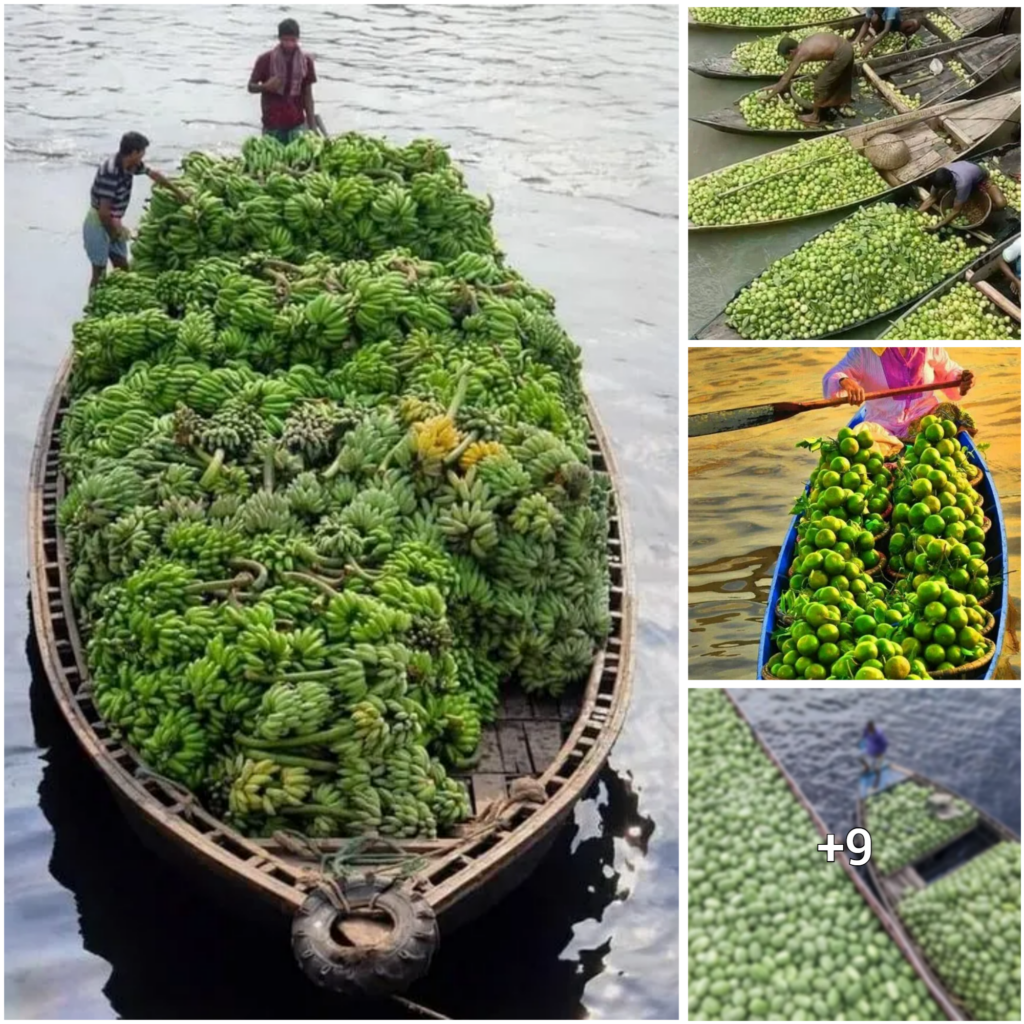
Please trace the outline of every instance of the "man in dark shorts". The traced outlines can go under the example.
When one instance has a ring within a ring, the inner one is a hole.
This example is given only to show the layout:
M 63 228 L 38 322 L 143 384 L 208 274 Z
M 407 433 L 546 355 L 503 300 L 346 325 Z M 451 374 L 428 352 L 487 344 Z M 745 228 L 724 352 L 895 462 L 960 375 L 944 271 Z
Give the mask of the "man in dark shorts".
M 263 135 L 272 135 L 285 145 L 306 130 L 316 131 L 317 127 L 312 88 L 317 79 L 312 58 L 305 54 L 299 46 L 299 26 L 294 19 L 285 19 L 278 27 L 279 46 L 257 57 L 248 86 L 248 92 L 261 94 Z
M 1005 196 L 996 184 L 990 180 L 988 169 L 968 161 L 957 161 L 935 171 L 929 181 L 929 195 L 920 206 L 918 212 L 925 212 L 941 200 L 944 194 L 951 189 L 955 189 L 955 198 L 952 208 L 939 222 L 924 229 L 933 231 L 953 221 L 959 214 L 962 208 L 976 192 L 985 192 L 991 197 L 993 212 L 1004 209 L 1007 205 Z
M 777 85 L 766 91 L 766 95 L 783 95 L 789 90 L 790 82 L 805 62 L 827 61 L 826 65 L 815 80 L 813 107 L 811 113 L 798 116 L 807 124 L 821 124 L 820 111 L 824 109 L 838 109 L 850 103 L 852 97 L 854 58 L 854 52 L 850 42 L 840 36 L 830 33 L 819 33 L 807 37 L 800 43 L 788 37 L 779 42 L 778 53 L 792 62 Z M 798 100 L 802 107 L 807 105 Z
M 168 188 L 184 203 L 190 198 L 158 172 L 146 166 L 143 161 L 149 143 L 146 137 L 137 132 L 128 132 L 122 137 L 118 153 L 104 161 L 97 170 L 92 186 L 90 207 L 83 225 L 83 242 L 92 267 L 91 291 L 105 275 L 108 261 L 118 269 L 128 270 L 128 250 L 127 243 L 130 233 L 121 222 L 131 200 L 133 177 L 146 174 L 154 183 Z
M 891 32 L 900 32 L 903 36 L 903 50 L 908 48 L 910 38 L 919 30 L 921 23 L 919 19 L 902 19 L 899 6 L 885 8 L 865 8 L 863 21 L 856 35 L 851 39 L 855 48 L 867 34 L 869 29 L 874 33 L 873 39 L 864 43 L 860 53 L 861 58 L 866 57 L 874 47 Z

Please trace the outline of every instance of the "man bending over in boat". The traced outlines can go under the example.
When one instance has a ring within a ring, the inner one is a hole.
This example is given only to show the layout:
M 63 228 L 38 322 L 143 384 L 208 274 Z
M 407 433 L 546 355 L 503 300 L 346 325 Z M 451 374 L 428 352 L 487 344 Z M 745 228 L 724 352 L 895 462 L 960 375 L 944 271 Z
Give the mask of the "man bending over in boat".
M 935 171 L 929 180 L 930 194 L 917 210 L 924 213 L 942 198 L 951 188 L 955 189 L 955 198 L 951 210 L 936 223 L 925 228 L 926 231 L 933 231 L 953 221 L 959 214 L 964 205 L 977 193 L 984 192 L 992 199 L 992 212 L 1006 208 L 1007 201 L 1000 188 L 991 180 L 987 169 L 969 161 L 957 161 Z
M 962 378 L 958 389 L 940 390 L 874 400 L 866 403 L 861 420 L 879 424 L 891 434 L 902 440 L 907 438 L 909 428 L 914 421 L 932 413 L 942 403 L 955 401 L 969 392 L 974 386 L 973 374 L 952 361 L 944 349 L 939 347 L 921 347 L 907 348 L 891 346 L 880 348 L 858 347 L 851 349 L 840 363 L 827 372 L 823 380 L 823 393 L 825 398 L 835 398 L 845 391 L 851 405 L 862 405 L 866 399 L 864 394 Z
M 903 34 L 903 51 L 908 48 L 910 39 L 920 28 L 921 20 L 913 19 L 902 20 L 899 7 L 874 8 L 869 7 L 864 9 L 864 19 L 857 34 L 852 40 L 855 47 L 863 40 L 870 28 L 874 33 L 874 37 L 862 46 L 860 57 L 867 57 L 871 50 L 893 31 Z
M 887 749 L 887 740 L 883 732 L 875 727 L 873 721 L 869 721 L 866 725 L 858 746 L 865 756 L 860 759 L 864 772 L 879 772 L 882 766 L 882 760 Z
M 784 95 L 789 91 L 791 81 L 803 64 L 809 62 L 827 61 L 826 65 L 815 80 L 813 107 L 810 114 L 797 115 L 807 124 L 821 124 L 820 110 L 833 111 L 848 104 L 852 99 L 854 53 L 850 42 L 840 36 L 830 33 L 820 33 L 809 36 L 800 42 L 788 37 L 779 42 L 778 54 L 791 60 L 789 67 L 777 85 L 765 91 L 764 96 Z M 804 101 L 794 95 L 795 101 L 806 109 Z

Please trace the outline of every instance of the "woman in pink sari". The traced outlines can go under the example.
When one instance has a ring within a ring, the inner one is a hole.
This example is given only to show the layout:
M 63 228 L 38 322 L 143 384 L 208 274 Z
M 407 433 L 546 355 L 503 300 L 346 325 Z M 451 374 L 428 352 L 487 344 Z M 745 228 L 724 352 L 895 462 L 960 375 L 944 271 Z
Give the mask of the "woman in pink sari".
M 845 392 L 851 405 L 862 405 L 866 393 L 875 392 L 962 378 L 960 386 L 954 389 L 933 391 L 866 402 L 860 418 L 865 421 L 877 423 L 899 439 L 905 439 L 909 425 L 945 402 L 955 402 L 970 391 L 974 384 L 973 374 L 953 361 L 942 347 L 920 347 L 908 348 L 891 346 L 882 348 L 860 347 L 851 349 L 841 362 L 826 374 L 823 381 L 823 390 L 825 398 L 834 398 Z

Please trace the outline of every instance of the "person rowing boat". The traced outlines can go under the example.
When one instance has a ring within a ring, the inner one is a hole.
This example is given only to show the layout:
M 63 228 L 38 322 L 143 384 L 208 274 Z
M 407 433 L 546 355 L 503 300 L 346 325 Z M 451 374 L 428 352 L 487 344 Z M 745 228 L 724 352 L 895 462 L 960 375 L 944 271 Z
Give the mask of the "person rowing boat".
M 880 425 L 897 438 L 906 439 L 910 424 L 928 414 L 945 401 L 952 402 L 968 393 L 974 386 L 974 375 L 951 359 L 945 349 L 938 347 L 892 347 L 872 348 L 858 347 L 850 350 L 842 360 L 825 374 L 823 381 L 824 398 L 833 398 L 845 392 L 851 405 L 862 405 L 865 393 L 961 378 L 959 390 L 933 391 L 866 402 L 864 409 L 864 420 Z
M 777 85 L 761 93 L 764 98 L 789 94 L 792 79 L 804 63 L 826 61 L 826 65 L 814 81 L 814 95 L 811 113 L 799 115 L 800 120 L 808 124 L 821 124 L 821 110 L 832 112 L 852 102 L 854 52 L 850 42 L 841 36 L 831 33 L 816 33 L 799 42 L 789 36 L 778 44 L 778 54 L 792 61 Z M 794 95 L 794 101 L 806 108 L 805 102 Z

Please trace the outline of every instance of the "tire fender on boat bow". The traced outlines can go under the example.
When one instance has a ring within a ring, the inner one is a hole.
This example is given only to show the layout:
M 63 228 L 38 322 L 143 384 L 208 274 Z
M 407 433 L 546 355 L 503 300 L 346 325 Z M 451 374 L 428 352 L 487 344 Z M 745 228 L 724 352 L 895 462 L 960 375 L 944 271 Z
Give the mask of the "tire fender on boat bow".
M 368 877 L 344 882 L 326 881 L 311 892 L 294 916 L 292 927 L 292 949 L 301 969 L 316 985 L 353 998 L 379 998 L 399 993 L 428 971 L 431 959 L 439 944 L 439 930 L 433 910 L 422 897 L 389 881 Z

